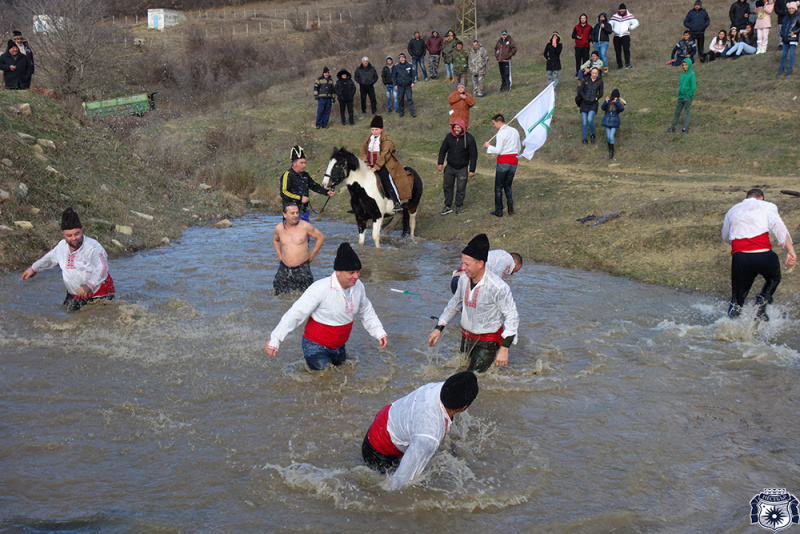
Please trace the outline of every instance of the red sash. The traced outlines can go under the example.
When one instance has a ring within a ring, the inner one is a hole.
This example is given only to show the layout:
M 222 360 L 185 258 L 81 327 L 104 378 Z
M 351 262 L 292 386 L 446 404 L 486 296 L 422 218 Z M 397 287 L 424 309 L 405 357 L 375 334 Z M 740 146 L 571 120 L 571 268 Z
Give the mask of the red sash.
M 403 456 L 404 453 L 397 448 L 392 441 L 387 427 L 388 421 L 388 416 L 391 404 L 383 407 L 376 416 L 368 432 L 368 440 L 370 444 L 375 450 L 384 455 L 395 457 Z
M 106 296 L 115 294 L 115 287 L 112 279 L 110 275 L 108 275 L 102 284 L 98 287 L 96 291 L 88 295 L 85 299 L 88 299 Z M 85 300 L 75 295 L 71 295 L 74 299 L 79 300 Z
M 734 254 L 738 252 L 743 252 L 768 249 L 772 251 L 772 246 L 769 237 L 769 233 L 767 232 L 752 238 L 738 239 L 732 240 L 732 247 L 731 254 Z
M 503 339 L 502 335 L 503 331 L 503 326 L 501 326 L 499 330 L 495 332 L 483 334 L 475 334 L 466 330 L 462 327 L 462 337 L 475 341 L 488 341 L 495 342 L 499 344 L 502 344 Z
M 304 337 L 313 342 L 331 349 L 340 349 L 348 340 L 353 326 L 353 322 L 339 326 L 333 326 L 324 324 L 314 320 L 313 317 L 309 317 L 304 332 Z
M 518 154 L 503 154 L 497 156 L 497 164 L 503 164 L 518 165 Z

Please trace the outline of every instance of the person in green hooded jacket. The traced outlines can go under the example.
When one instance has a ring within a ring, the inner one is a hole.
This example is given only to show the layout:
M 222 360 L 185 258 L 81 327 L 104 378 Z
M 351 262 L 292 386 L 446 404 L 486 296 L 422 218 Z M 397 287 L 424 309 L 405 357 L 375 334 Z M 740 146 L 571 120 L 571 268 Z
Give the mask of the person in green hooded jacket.
M 671 127 L 667 129 L 667 133 L 674 133 L 680 116 L 681 110 L 684 110 L 684 123 L 681 134 L 688 134 L 688 129 L 690 118 L 690 109 L 696 89 L 696 76 L 693 71 L 692 60 L 686 57 L 681 64 L 683 71 L 681 75 L 677 97 L 677 103 Z

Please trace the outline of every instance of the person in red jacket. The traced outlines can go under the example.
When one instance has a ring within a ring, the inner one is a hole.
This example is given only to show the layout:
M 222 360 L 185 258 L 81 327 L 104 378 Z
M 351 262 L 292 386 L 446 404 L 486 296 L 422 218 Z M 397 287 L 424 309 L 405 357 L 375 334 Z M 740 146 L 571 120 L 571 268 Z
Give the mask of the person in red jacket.
M 590 45 L 592 28 L 588 23 L 588 18 L 586 14 L 582 13 L 579 18 L 579 22 L 573 29 L 572 37 L 575 42 L 576 78 L 580 70 L 580 66 L 590 59 Z

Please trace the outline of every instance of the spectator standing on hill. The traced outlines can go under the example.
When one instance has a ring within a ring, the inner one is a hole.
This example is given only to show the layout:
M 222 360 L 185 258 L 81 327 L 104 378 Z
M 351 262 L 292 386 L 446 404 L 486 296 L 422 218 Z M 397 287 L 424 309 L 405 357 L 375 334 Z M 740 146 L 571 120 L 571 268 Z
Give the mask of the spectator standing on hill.
M 702 6 L 702 0 L 695 0 L 693 8 L 687 14 L 683 23 L 685 27 L 690 33 L 696 44 L 701 63 L 705 61 L 704 47 L 705 45 L 705 38 L 704 33 L 710 24 L 710 19 L 708 13 Z
M 30 66 L 27 57 L 19 52 L 19 47 L 13 40 L 8 40 L 6 52 L 0 55 L 0 68 L 3 72 L 4 81 L 6 89 L 17 90 L 24 89 L 25 80 L 26 80 Z
M 787 14 L 784 18 L 781 28 L 782 55 L 778 75 L 783 74 L 785 69 L 785 76 L 792 74 L 798 42 L 798 35 L 800 32 L 800 14 L 798 14 L 798 2 L 787 2 Z
M 394 85 L 393 76 L 393 70 L 394 64 L 392 56 L 387 56 L 385 60 L 385 64 L 382 70 L 381 77 L 383 85 L 384 83 L 387 102 L 388 113 L 398 109 L 397 92 Z
M 492 124 L 498 131 L 496 138 L 496 147 L 487 142 L 483 143 L 488 153 L 497 155 L 495 183 L 495 209 L 489 213 L 499 218 L 503 216 L 503 193 L 505 193 L 509 215 L 514 215 L 514 208 L 512 190 L 512 185 L 518 163 L 518 155 L 521 149 L 520 139 L 518 131 L 506 123 L 503 114 L 496 114 L 492 119 Z
M 501 85 L 500 92 L 510 91 L 512 85 L 511 62 L 512 57 L 516 54 L 517 50 L 516 44 L 506 30 L 503 30 L 499 39 L 495 47 L 495 56 L 498 62 L 501 78 Z
M 747 22 L 748 22 L 750 13 L 750 6 L 748 0 L 737 0 L 730 6 L 729 15 L 732 27 L 736 27 L 738 31 L 744 29 Z
M 406 57 L 402 52 L 399 56 L 399 62 L 394 67 L 392 71 L 393 80 L 397 94 L 397 110 L 399 117 L 404 117 L 404 97 L 407 101 L 408 107 L 412 117 L 416 117 L 413 100 L 414 75 L 412 69 L 412 65 L 406 61 Z
M 469 70 L 469 53 L 463 49 L 463 44 L 460 40 L 456 45 L 456 48 L 452 55 L 453 73 L 453 81 L 454 89 L 457 89 L 458 85 L 462 84 L 466 85 L 467 81 L 467 77 Z
M 376 116 L 377 112 L 376 97 L 374 86 L 378 79 L 378 75 L 376 69 L 371 64 L 368 57 L 364 56 L 361 63 L 356 69 L 354 75 L 355 82 L 358 83 L 361 97 L 361 111 L 362 115 L 366 115 L 366 102 L 368 96 L 370 101 L 372 114 Z
M 551 37 L 546 46 L 543 54 L 546 60 L 546 67 L 548 84 L 553 83 L 554 85 L 554 91 L 556 91 L 558 86 L 559 71 L 561 70 L 560 56 L 562 49 L 561 39 L 558 32 L 553 32 Z
M 479 97 L 484 97 L 484 83 L 489 56 L 487 51 L 478 40 L 474 40 L 472 44 L 472 48 L 469 52 L 469 70 L 472 76 L 473 90 L 474 96 Z
M 623 103 L 620 97 L 620 93 L 618 89 L 614 89 L 611 93 L 610 97 L 606 97 L 605 101 L 600 107 L 605 113 L 601 123 L 606 129 L 609 159 L 613 159 L 615 152 L 615 131 L 619 128 L 621 123 L 619 114 L 624 111 Z
M 345 119 L 345 111 L 347 111 L 349 116 L 349 123 L 352 127 L 354 124 L 353 103 L 356 92 L 356 88 L 355 84 L 351 78 L 349 71 L 342 69 L 336 74 L 338 79 L 335 85 L 335 91 L 339 101 L 342 126 L 346 124 Z
M 777 16 L 778 20 L 777 21 L 779 27 L 782 23 L 784 18 L 788 13 L 787 6 L 787 0 L 774 0 L 774 12 Z
M 615 35 L 613 40 L 617 64 L 617 70 L 623 69 L 623 52 L 624 54 L 624 67 L 627 69 L 633 68 L 630 61 L 630 32 L 639 27 L 639 21 L 627 9 L 626 4 L 621 3 L 616 13 L 612 16 L 611 21 L 612 28 Z
M 465 129 L 469 126 L 469 121 L 470 109 L 475 103 L 474 98 L 466 92 L 465 84 L 459 83 L 456 90 L 448 96 L 448 102 L 450 106 L 450 125 L 454 124 L 456 119 L 460 119 L 463 120 Z
M 328 67 L 324 67 L 322 75 L 316 81 L 314 87 L 314 97 L 318 102 L 316 122 L 316 129 L 327 128 L 333 102 L 336 98 L 334 81 L 331 79 Z
M 694 60 L 694 56 L 697 51 L 697 46 L 689 30 L 684 30 L 683 37 L 674 47 L 671 54 L 671 60 L 667 62 L 667 65 L 677 66 L 681 65 L 683 59 L 688 57 Z
M 684 110 L 684 125 L 681 134 L 687 134 L 690 120 L 690 110 L 696 89 L 696 77 L 692 68 L 692 60 L 687 58 L 681 63 L 683 71 L 680 78 L 679 87 L 677 97 L 677 103 L 671 127 L 667 129 L 667 133 L 675 133 L 681 110 Z
M 768 45 L 768 39 L 771 27 L 771 15 L 774 9 L 774 0 L 756 0 L 756 17 L 755 28 L 757 36 L 757 54 L 762 54 L 766 52 Z
M 609 41 L 610 37 L 613 32 L 610 22 L 608 21 L 607 14 L 604 12 L 597 17 L 597 22 L 593 29 L 592 28 L 591 38 L 594 48 L 599 54 L 600 59 L 603 61 L 603 72 L 604 74 L 608 72 L 608 64 L 607 53 L 609 45 Z
M 428 53 L 430 79 L 436 79 L 438 75 L 438 69 L 441 57 L 441 53 L 443 45 L 443 39 L 439 34 L 438 29 L 433 29 L 432 33 L 426 41 L 426 46 Z
M 444 172 L 443 180 L 444 206 L 439 215 L 445 215 L 452 213 L 453 191 L 455 185 L 455 210 L 458 215 L 464 212 L 463 207 L 468 179 L 474 176 L 477 162 L 477 146 L 474 137 L 467 132 L 465 122 L 461 119 L 455 119 L 451 125 L 451 132 L 445 138 L 440 148 L 438 158 L 438 172 Z M 446 159 L 447 165 L 443 168 Z
M 453 30 L 448 30 L 446 37 L 443 41 L 442 50 L 442 59 L 445 63 L 446 71 L 446 77 L 445 81 L 453 81 L 453 76 L 452 55 L 455 50 L 456 44 L 461 41 L 455 37 Z
M 333 196 L 335 191 L 329 191 L 314 181 L 312 177 L 305 171 L 306 163 L 306 156 L 302 147 L 297 145 L 291 148 L 291 168 L 283 173 L 280 180 L 280 193 L 282 204 L 285 205 L 291 203 L 298 205 L 300 214 L 300 219 L 307 222 L 309 221 L 309 213 L 308 209 L 309 199 L 309 189 L 321 195 Z
M 588 23 L 588 18 L 586 14 L 582 13 L 579 18 L 579 22 L 573 29 L 572 35 L 575 45 L 575 54 L 576 76 L 577 78 L 580 72 L 580 66 L 585 62 L 589 60 L 590 52 L 590 44 L 592 28 Z
M 588 144 L 587 135 L 590 135 L 591 144 L 595 144 L 596 140 L 595 131 L 594 120 L 598 110 L 599 100 L 603 97 L 604 85 L 598 68 L 593 68 L 589 79 L 583 81 L 583 84 L 578 88 L 578 92 L 581 98 L 580 109 L 582 128 L 582 144 Z
M 31 48 L 26 38 L 24 38 L 19 30 L 14 30 L 12 39 L 17 45 L 20 53 L 26 56 L 29 66 L 26 76 L 22 81 L 22 89 L 30 89 L 32 78 L 35 70 L 34 56 Z
M 765 321 L 769 320 L 766 310 L 767 305 L 773 302 L 773 296 L 781 280 L 780 259 L 772 249 L 769 232 L 775 236 L 779 245 L 787 250 L 787 258 L 785 264 L 793 267 L 796 263 L 796 255 L 791 237 L 779 214 L 775 204 L 765 201 L 763 191 L 759 189 L 751 189 L 744 200 L 734 206 L 726 213 L 722 229 L 722 239 L 731 245 L 731 277 L 732 295 L 727 314 L 733 319 L 741 314 L 742 307 L 756 277 L 760 275 L 764 278 L 765 282 L 756 298 L 757 311 L 756 319 Z
M 412 58 L 413 73 L 414 77 L 414 83 L 418 82 L 418 68 L 422 69 L 424 80 L 428 82 L 428 75 L 425 67 L 426 41 L 423 40 L 419 32 L 415 32 L 413 38 L 408 42 L 407 50 Z

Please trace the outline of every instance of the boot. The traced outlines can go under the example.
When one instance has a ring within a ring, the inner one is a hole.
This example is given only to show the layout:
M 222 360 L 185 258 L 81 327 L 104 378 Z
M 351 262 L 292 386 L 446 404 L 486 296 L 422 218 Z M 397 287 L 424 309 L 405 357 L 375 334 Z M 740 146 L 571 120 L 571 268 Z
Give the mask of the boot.
M 614 155 L 614 144 L 608 143 L 608 149 L 609 159 L 613 159 Z
M 507 211 L 509 215 L 513 215 L 514 213 L 514 206 L 512 202 L 508 202 L 507 205 Z
M 766 308 L 769 302 L 768 299 L 759 294 L 756 297 L 756 302 L 757 310 L 755 318 L 756 320 L 760 320 L 765 322 L 769 321 L 769 317 L 766 313 Z
M 595 134 L 591 134 L 590 139 L 592 145 L 594 145 L 596 140 Z
M 503 208 L 497 209 L 490 211 L 490 214 L 495 216 L 498 217 L 503 217 Z

